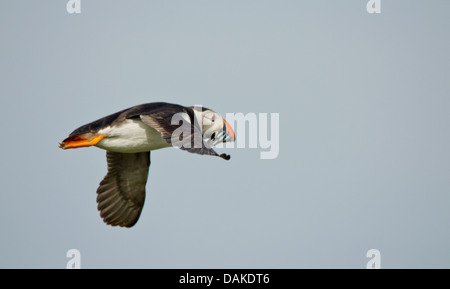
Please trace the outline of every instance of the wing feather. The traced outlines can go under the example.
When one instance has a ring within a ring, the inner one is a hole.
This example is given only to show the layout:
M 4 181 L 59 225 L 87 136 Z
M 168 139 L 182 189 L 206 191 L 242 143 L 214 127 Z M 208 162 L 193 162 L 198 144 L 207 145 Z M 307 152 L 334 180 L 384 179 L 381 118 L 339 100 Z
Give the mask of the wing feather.
M 120 153 L 107 151 L 108 173 L 101 182 L 97 192 L 97 201 L 100 214 L 105 223 L 114 226 L 132 227 L 136 223 L 140 216 L 145 199 L 145 186 L 147 181 L 150 162 L 150 152 L 134 153 Z
M 179 111 L 182 113 L 186 113 L 186 117 L 183 119 L 190 119 L 190 125 L 188 126 L 182 123 L 180 124 L 173 124 L 171 123 L 174 113 L 171 111 L 159 111 L 151 114 L 139 115 L 143 123 L 154 128 L 159 132 L 160 132 L 165 141 L 177 148 L 193 153 L 204 155 L 220 156 L 213 149 L 205 144 L 202 137 L 201 131 L 187 112 Z M 179 137 L 174 137 L 174 132 L 178 129 Z M 200 145 L 196 145 L 196 140 L 201 141 Z

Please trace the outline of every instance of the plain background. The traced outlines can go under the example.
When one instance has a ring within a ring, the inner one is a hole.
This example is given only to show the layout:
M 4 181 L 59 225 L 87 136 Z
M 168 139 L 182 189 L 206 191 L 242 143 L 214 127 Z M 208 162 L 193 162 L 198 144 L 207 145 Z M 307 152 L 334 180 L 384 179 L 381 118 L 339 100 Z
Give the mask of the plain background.
M 0 4 L 0 136 L 0 268 L 65 268 L 69 248 L 81 251 L 81 268 L 366 268 L 366 252 L 373 248 L 381 250 L 381 268 L 448 268 L 450 263 L 450 112 L 450 1 L 381 0 L 381 14 L 367 14 L 365 0 L 331 1 L 204 0 L 174 1 L 81 1 L 81 14 L 67 14 L 65 1 L 9 1 Z M 145 205 L 139 222 L 131 229 L 111 227 L 103 223 L 96 208 L 96 188 L 106 172 L 105 152 L 97 148 L 62 151 L 57 144 L 79 126 L 130 106 L 161 100 L 186 105 L 201 104 L 222 113 L 280 113 L 280 154 L 275 160 L 260 160 L 260 149 L 219 149 L 232 155 L 231 161 L 196 155 L 170 148 L 153 152 Z

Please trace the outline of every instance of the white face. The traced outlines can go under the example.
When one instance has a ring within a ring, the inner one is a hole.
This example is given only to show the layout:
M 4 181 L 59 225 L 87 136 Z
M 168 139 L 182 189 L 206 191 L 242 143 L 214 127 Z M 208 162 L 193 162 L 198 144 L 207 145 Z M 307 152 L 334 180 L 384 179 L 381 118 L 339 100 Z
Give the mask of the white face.
M 217 113 L 211 110 L 206 110 L 202 112 L 202 126 L 203 138 L 213 145 L 223 141 L 224 129 L 224 122 L 222 117 Z

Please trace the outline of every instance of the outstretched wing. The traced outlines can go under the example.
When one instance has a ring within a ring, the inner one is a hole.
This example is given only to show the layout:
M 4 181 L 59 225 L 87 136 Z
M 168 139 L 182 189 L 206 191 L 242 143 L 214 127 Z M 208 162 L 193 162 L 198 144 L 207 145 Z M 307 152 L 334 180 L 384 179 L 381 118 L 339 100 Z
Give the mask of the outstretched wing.
M 138 220 L 142 210 L 145 198 L 145 186 L 147 181 L 150 162 L 150 152 L 134 153 L 120 153 L 107 151 L 108 173 L 101 182 L 97 192 L 97 197 L 98 209 L 104 222 L 113 226 L 117 226 L 132 227 Z

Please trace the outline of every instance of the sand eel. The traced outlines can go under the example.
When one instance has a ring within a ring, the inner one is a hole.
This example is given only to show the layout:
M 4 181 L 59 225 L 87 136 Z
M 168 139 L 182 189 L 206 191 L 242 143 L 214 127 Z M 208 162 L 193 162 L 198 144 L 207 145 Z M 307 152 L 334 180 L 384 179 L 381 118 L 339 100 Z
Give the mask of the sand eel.
M 100 215 L 105 223 L 114 226 L 132 227 L 138 220 L 142 210 L 145 198 L 145 186 L 147 181 L 150 162 L 150 151 L 168 147 L 175 147 L 197 154 L 217 156 L 229 161 L 230 156 L 225 154 L 218 154 L 210 147 L 220 142 L 234 141 L 235 137 L 234 131 L 224 118 L 212 110 L 204 108 L 190 107 L 167 103 L 158 102 L 135 106 L 110 115 L 80 127 L 71 133 L 59 146 L 63 149 L 70 149 L 93 146 L 105 149 L 108 167 L 108 171 L 97 190 L 97 202 Z

